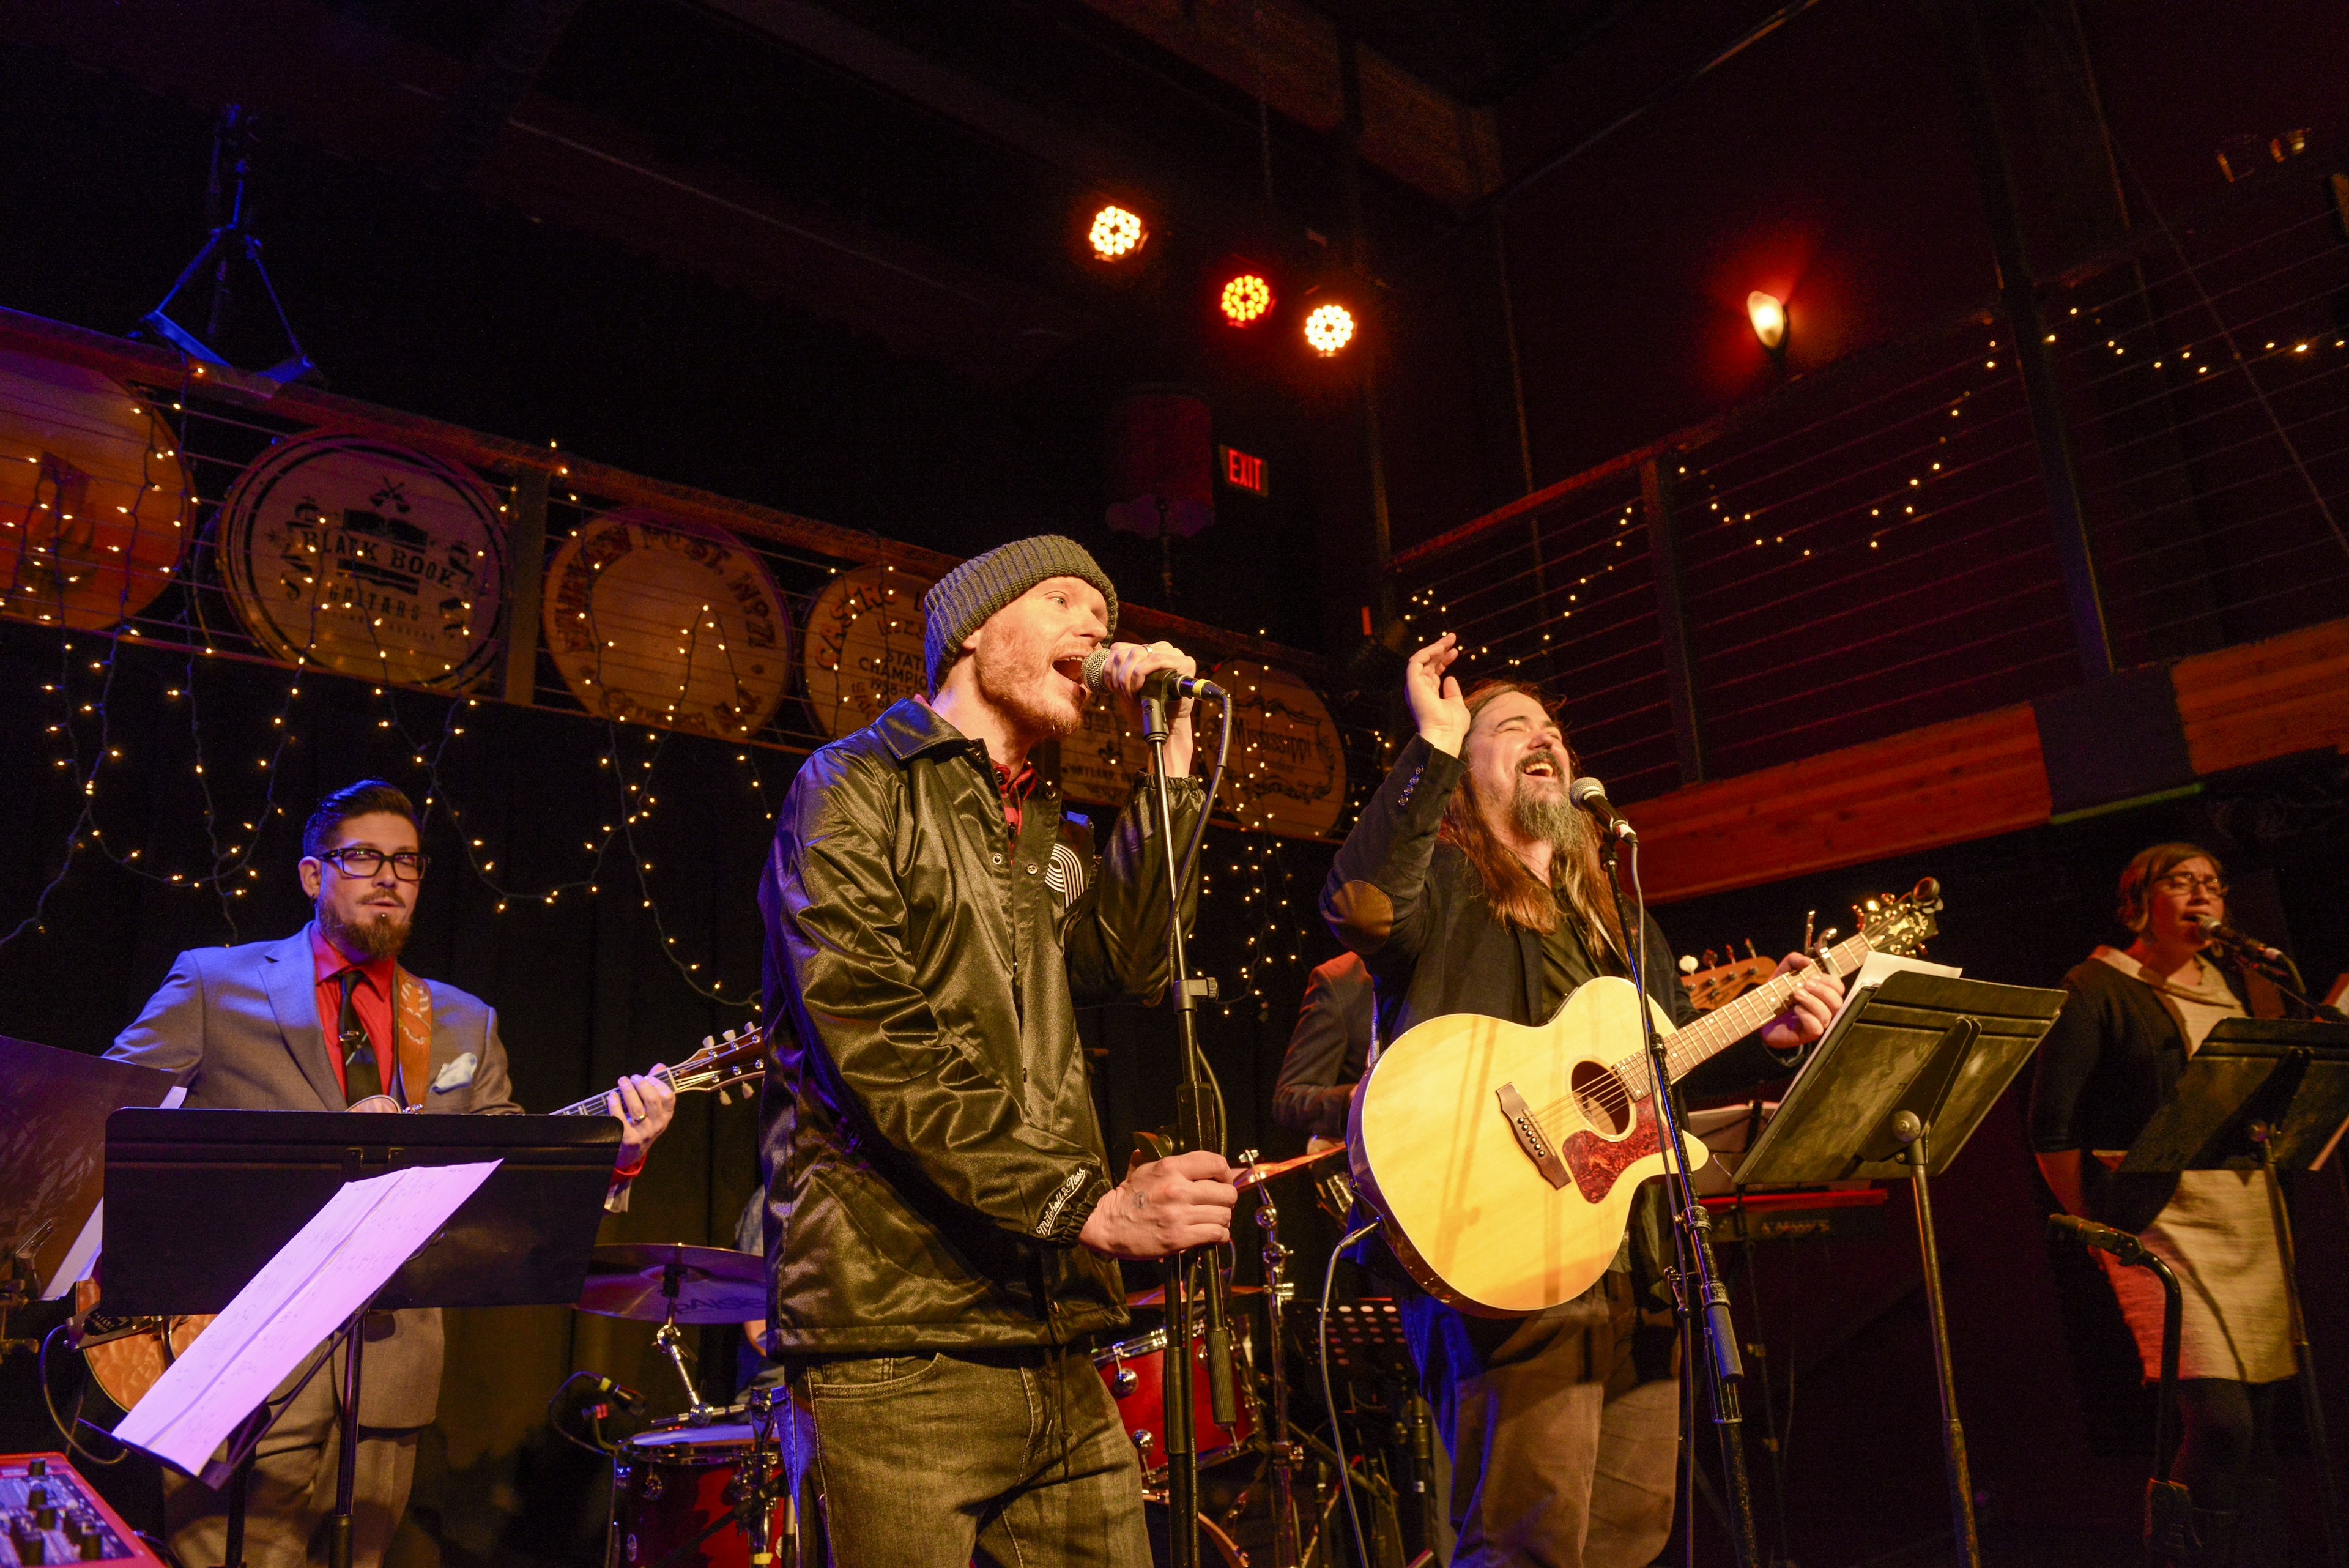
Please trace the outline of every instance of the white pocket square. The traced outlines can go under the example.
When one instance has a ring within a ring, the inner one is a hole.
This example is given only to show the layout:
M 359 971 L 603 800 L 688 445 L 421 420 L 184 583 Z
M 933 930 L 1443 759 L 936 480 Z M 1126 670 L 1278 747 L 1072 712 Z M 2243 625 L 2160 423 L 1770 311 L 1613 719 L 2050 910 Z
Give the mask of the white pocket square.
M 464 1086 L 472 1081 L 478 1064 L 477 1054 L 467 1051 L 447 1063 L 434 1080 L 432 1087 L 435 1092 L 444 1092 Z

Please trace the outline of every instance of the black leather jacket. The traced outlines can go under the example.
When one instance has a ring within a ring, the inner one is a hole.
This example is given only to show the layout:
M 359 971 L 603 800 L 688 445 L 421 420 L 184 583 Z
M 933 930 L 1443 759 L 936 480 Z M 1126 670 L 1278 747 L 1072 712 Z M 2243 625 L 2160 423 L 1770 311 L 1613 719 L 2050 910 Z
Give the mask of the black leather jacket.
M 761 1105 L 771 1340 L 775 1354 L 892 1354 L 912 1349 L 1067 1344 L 1127 1322 L 1117 1266 L 1074 1244 L 1080 1227 L 1112 1184 L 1073 1006 L 1154 997 L 1165 984 L 1167 925 L 1164 859 L 1146 792 L 1139 786 L 1098 859 L 1090 827 L 1040 789 L 1025 803 L 1018 842 L 1011 841 L 987 752 L 921 702 L 908 700 L 806 762 L 789 790 L 759 896 L 766 924 L 765 1014 L 770 1056 Z M 1199 782 L 1181 779 L 1172 798 L 1178 846 L 1205 803 Z

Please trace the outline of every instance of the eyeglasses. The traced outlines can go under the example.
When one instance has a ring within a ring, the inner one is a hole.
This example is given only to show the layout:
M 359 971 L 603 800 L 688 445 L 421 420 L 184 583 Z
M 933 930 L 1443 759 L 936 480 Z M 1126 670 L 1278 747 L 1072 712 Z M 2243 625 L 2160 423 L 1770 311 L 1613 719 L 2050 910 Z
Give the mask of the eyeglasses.
M 2188 894 L 2199 890 L 2222 898 L 2229 891 L 2226 882 L 2214 875 L 2209 877 L 2179 872 L 2174 872 L 2155 879 L 2154 886 L 2171 892 Z
M 388 854 L 370 847 L 347 847 L 323 852 L 316 858 L 333 865 L 343 876 L 359 879 L 369 879 L 378 875 L 387 862 L 391 864 L 396 880 L 411 883 L 419 882 L 427 865 L 427 857 L 419 852 L 407 851 Z

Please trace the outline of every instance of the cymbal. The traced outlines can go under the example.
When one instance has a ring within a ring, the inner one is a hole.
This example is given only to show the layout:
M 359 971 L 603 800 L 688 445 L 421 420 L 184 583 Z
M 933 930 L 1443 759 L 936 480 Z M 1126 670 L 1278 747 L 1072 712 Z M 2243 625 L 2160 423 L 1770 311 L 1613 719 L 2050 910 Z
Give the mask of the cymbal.
M 739 1324 L 765 1318 L 768 1310 L 765 1262 L 760 1255 L 720 1248 L 683 1244 L 612 1243 L 595 1247 L 578 1307 L 599 1314 L 653 1322 L 669 1320 L 687 1324 Z
M 1164 1285 L 1128 1295 L 1127 1302 L 1129 1308 L 1162 1308 L 1164 1302 Z M 1263 1294 L 1262 1285 L 1234 1284 L 1226 1286 L 1226 1298 Z M 1194 1313 L 1204 1313 L 1204 1297 L 1195 1290 L 1193 1300 Z

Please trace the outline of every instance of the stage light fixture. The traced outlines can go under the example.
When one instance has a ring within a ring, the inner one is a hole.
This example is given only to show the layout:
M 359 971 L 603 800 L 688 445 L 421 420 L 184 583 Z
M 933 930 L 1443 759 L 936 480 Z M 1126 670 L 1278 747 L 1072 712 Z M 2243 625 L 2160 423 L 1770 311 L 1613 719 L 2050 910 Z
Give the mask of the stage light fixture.
M 1233 327 L 1247 327 L 1265 317 L 1275 300 L 1267 278 L 1253 273 L 1244 273 L 1231 278 L 1224 286 L 1219 296 L 1219 307 L 1226 321 Z
M 1746 303 L 1752 327 L 1762 347 L 1774 357 L 1782 355 L 1785 349 L 1788 324 L 1783 301 L 1774 296 L 1758 290 L 1750 293 Z
M 1356 325 L 1352 314 L 1342 305 L 1330 303 L 1319 306 L 1308 316 L 1304 327 L 1304 333 L 1309 345 L 1322 357 L 1333 356 L 1344 349 L 1355 335 Z
M 1108 204 L 1096 211 L 1087 235 L 1095 258 L 1105 262 L 1117 261 L 1138 251 L 1146 240 L 1148 232 L 1140 215 L 1117 204 Z

